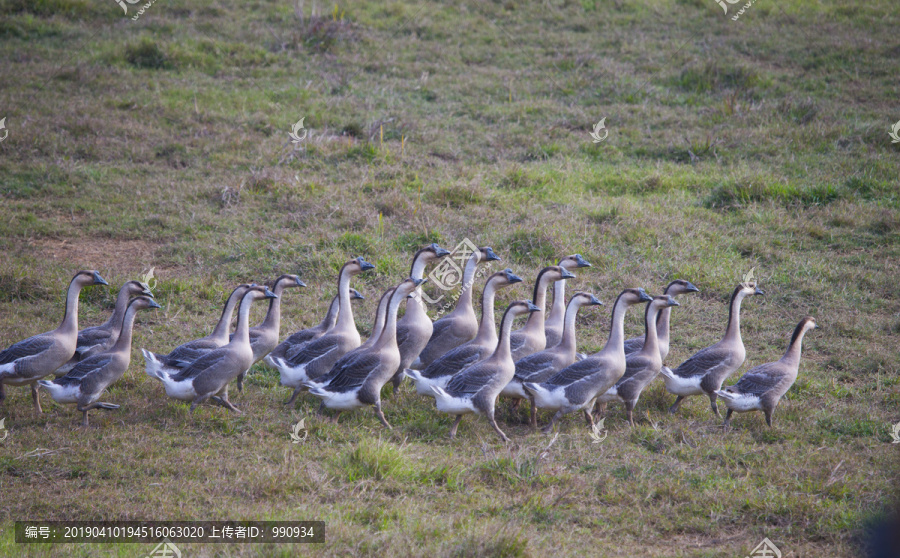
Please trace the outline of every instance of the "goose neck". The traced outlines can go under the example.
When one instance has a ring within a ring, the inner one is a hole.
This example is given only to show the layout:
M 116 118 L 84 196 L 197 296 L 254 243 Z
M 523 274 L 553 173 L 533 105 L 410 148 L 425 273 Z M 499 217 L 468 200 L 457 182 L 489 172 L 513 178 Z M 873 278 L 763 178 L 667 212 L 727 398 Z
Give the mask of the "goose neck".
M 70 283 L 67 290 L 65 310 L 64 316 L 58 331 L 65 333 L 77 332 L 78 328 L 78 309 L 79 297 L 82 287 L 75 277 Z
M 602 351 L 605 353 L 614 351 L 620 353 L 624 356 L 624 322 L 625 314 L 629 305 L 620 294 L 614 305 L 611 320 L 610 332 L 608 340 Z
M 577 314 L 581 305 L 575 300 L 571 300 L 566 309 L 565 318 L 562 335 L 559 345 L 568 352 L 574 353 L 576 348 L 576 340 L 575 327 Z
M 659 308 L 653 302 L 649 302 L 645 311 L 645 338 L 644 345 L 642 349 L 643 353 L 648 355 L 659 354 L 659 338 L 657 329 L 658 325 L 658 317 L 661 312 Z M 670 307 L 666 307 L 663 312 L 668 311 Z
M 242 299 L 238 311 L 238 321 L 233 340 L 240 343 L 249 345 L 249 317 L 251 306 L 255 298 L 251 292 L 246 294 Z
M 137 305 L 133 304 L 128 306 L 124 315 L 119 336 L 112 348 L 112 352 L 127 353 L 130 355 L 130 351 L 132 339 L 134 322 L 138 310 Z
M 234 310 L 240 300 L 240 295 L 242 290 L 239 286 L 229 296 L 223 309 L 220 319 L 217 323 L 211 336 L 217 339 L 227 341 L 231 322 Z
M 737 288 L 732 296 L 729 307 L 729 312 L 728 323 L 724 339 L 731 341 L 735 340 L 740 341 L 741 337 L 740 328 L 740 313 L 741 303 L 745 296 L 740 288 Z
M 349 289 L 351 273 L 349 272 L 348 265 L 345 265 L 340 274 L 338 285 L 339 307 L 336 327 L 347 330 L 356 326 L 353 318 Z
M 406 297 L 409 292 L 408 290 L 396 288 L 391 296 L 389 304 L 387 309 L 385 322 L 377 341 L 374 346 L 379 350 L 390 345 L 397 346 L 396 340 L 397 316 L 401 302 Z
M 496 329 L 494 306 L 496 292 L 497 288 L 495 282 L 489 280 L 485 285 L 482 295 L 482 314 L 478 332 L 476 338 L 479 341 L 486 344 L 496 344 L 498 340 Z

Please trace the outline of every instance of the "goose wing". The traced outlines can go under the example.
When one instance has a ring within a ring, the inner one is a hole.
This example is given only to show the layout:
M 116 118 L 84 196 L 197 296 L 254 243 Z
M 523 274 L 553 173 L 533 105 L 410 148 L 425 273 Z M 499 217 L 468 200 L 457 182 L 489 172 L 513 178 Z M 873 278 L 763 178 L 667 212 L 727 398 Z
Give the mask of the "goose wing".
M 101 354 L 90 357 L 78 363 L 67 373 L 63 376 L 53 381 L 62 386 L 78 384 L 82 383 L 86 378 L 95 373 L 101 372 L 114 358 L 108 354 Z
M 601 363 L 597 358 L 589 358 L 576 362 L 564 368 L 543 383 L 555 386 L 566 386 L 581 380 L 597 371 Z
M 515 353 L 519 349 L 525 344 L 526 340 L 526 336 L 524 332 L 519 331 L 511 332 L 510 339 L 510 346 L 511 352 Z
M 433 332 L 429 344 L 433 341 L 438 343 L 443 346 L 454 348 L 459 346 L 471 340 L 471 337 L 463 337 L 453 330 L 454 321 L 446 318 L 433 323 Z
M 325 389 L 332 392 L 343 392 L 350 391 L 362 385 L 374 369 L 381 363 L 381 359 L 379 355 L 372 351 L 368 351 L 357 355 L 343 364 L 332 368 L 322 383 L 326 383 Z
M 624 351 L 626 355 L 639 351 L 643 348 L 645 340 L 644 336 L 637 337 L 628 339 L 624 342 Z
M 485 387 L 496 373 L 489 367 L 476 364 L 456 374 L 450 379 L 445 390 L 448 394 L 457 396 L 465 394 L 475 394 Z
M 173 381 L 184 381 L 198 376 L 205 371 L 209 369 L 220 365 L 231 359 L 227 351 L 220 351 L 214 350 L 208 352 L 185 367 L 177 374 L 170 376 Z
M 172 367 L 183 368 L 187 366 L 209 352 L 220 347 L 216 343 L 210 340 L 204 338 L 189 342 L 177 347 L 165 357 L 165 364 Z
M 288 361 L 291 365 L 296 366 L 313 361 L 325 355 L 338 348 L 339 337 L 335 335 L 326 335 L 306 344 Z
M 20 359 L 38 354 L 50 348 L 55 342 L 54 338 L 46 335 L 38 335 L 26 339 L 19 342 L 0 352 L 0 364 L 8 364 Z
M 784 375 L 780 373 L 769 363 L 754 368 L 742 376 L 737 383 L 729 387 L 723 388 L 726 392 L 760 396 L 770 391 L 775 388 L 782 382 Z
M 92 349 L 97 346 L 104 346 L 109 343 L 113 332 L 108 329 L 99 326 L 85 329 L 79 332 L 77 339 L 76 356 L 80 357 Z
M 516 370 L 515 374 L 515 378 L 523 382 L 536 382 L 540 383 L 542 379 L 556 372 L 554 364 L 554 355 L 545 351 L 526 356 L 515 363 Z
M 428 378 L 435 378 L 455 375 L 462 370 L 482 359 L 484 351 L 480 350 L 478 346 L 469 345 L 465 345 L 454 349 L 434 361 L 422 372 L 422 376 Z
M 727 366 L 731 360 L 732 355 L 731 351 L 714 346 L 703 349 L 695 354 L 676 368 L 673 372 L 677 375 L 684 378 L 691 378 L 708 374 L 723 366 Z

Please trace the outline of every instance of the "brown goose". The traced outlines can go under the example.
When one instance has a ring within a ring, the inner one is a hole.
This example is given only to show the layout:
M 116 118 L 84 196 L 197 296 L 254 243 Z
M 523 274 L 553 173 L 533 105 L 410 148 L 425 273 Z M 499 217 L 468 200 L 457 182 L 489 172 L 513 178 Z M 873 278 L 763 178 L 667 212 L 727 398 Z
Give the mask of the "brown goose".
M 160 355 L 145 349 L 141 349 L 145 362 L 145 370 L 147 374 L 153 377 L 157 376 L 156 372 L 162 370 L 168 375 L 176 374 L 204 354 L 229 342 L 229 333 L 232 316 L 235 308 L 251 285 L 243 284 L 236 287 L 227 299 L 219 320 L 211 334 L 205 337 L 187 342 L 175 348 L 168 355 Z
M 762 409 L 768 426 L 772 427 L 772 415 L 779 401 L 794 383 L 798 375 L 802 341 L 806 332 L 817 327 L 813 317 L 804 317 L 796 327 L 786 351 L 781 359 L 755 367 L 742 376 L 736 384 L 716 392 L 728 409 L 723 424 L 728 425 L 733 412 L 747 412 Z
M 477 335 L 478 329 L 478 322 L 472 303 L 472 295 L 477 267 L 480 263 L 500 260 L 490 246 L 484 246 L 473 251 L 467 261 L 463 272 L 461 290 L 454 310 L 442 318 L 434 322 L 432 336 L 411 367 L 418 369 L 424 369 L 436 359 L 450 350 L 473 339 Z
M 241 413 L 228 400 L 228 384 L 249 367 L 253 357 L 249 336 L 249 319 L 250 307 L 253 301 L 277 296 L 266 287 L 262 286 L 252 286 L 246 290 L 240 302 L 237 326 L 233 340 L 227 344 L 206 353 L 175 375 L 168 375 L 164 369 L 158 369 L 152 376 L 161 380 L 168 396 L 183 401 L 191 401 L 190 412 L 193 413 L 197 406 L 210 399 L 234 412 Z
M 496 349 L 490 357 L 469 367 L 452 377 L 445 388 L 431 386 L 435 394 L 437 410 L 457 416 L 450 430 L 450 437 L 454 438 L 460 421 L 465 414 L 473 413 L 485 415 L 492 426 L 504 442 L 509 442 L 509 438 L 497 425 L 494 414 L 497 397 L 502 389 L 512 378 L 515 372 L 515 364 L 511 356 L 510 337 L 513 320 L 519 315 L 541 311 L 529 301 L 514 301 L 507 309 L 501 322 L 501 333 Z
M 546 304 L 546 292 L 549 285 L 557 281 L 574 278 L 574 274 L 560 266 L 548 266 L 539 272 L 534 288 L 533 302 L 542 311 L 538 313 L 532 313 L 528 318 L 523 328 L 513 332 L 511 336 L 511 348 L 514 361 L 518 361 L 531 354 L 547 348 L 543 315 Z
M 397 326 L 397 312 L 402 301 L 427 279 L 409 277 L 397 286 L 391 296 L 387 314 L 387 319 L 377 340 L 369 349 L 357 353 L 353 358 L 345 359 L 334 366 L 330 372 L 316 381 L 306 383 L 311 394 L 321 399 L 324 407 L 341 411 L 359 408 L 368 405 L 374 405 L 376 415 L 385 427 L 392 429 L 381 410 L 380 392 L 382 387 L 393 377 L 400 362 L 400 354 L 396 336 Z
M 497 290 L 523 281 L 508 268 L 490 276 L 485 284 L 482 295 L 482 315 L 478 333 L 473 340 L 449 351 L 434 361 L 423 370 L 406 369 L 405 373 L 416 383 L 416 392 L 421 395 L 434 396 L 431 386 L 445 387 L 451 377 L 467 367 L 488 357 L 496 348 L 498 341 L 494 313 L 494 301 Z
M 626 360 L 624 352 L 624 319 L 626 311 L 632 305 L 651 300 L 644 289 L 625 289 L 618 297 L 613 307 L 610 333 L 607 343 L 601 351 L 565 368 L 545 382 L 540 384 L 526 382 L 522 385 L 532 398 L 538 408 L 557 411 L 544 431 L 549 432 L 560 418 L 566 414 L 579 410 L 584 409 L 587 420 L 592 423 L 593 419 L 589 411 L 597 394 L 604 393 L 622 377 L 626 368 Z
M 78 363 L 67 374 L 52 381 L 41 380 L 37 383 L 45 388 L 56 402 L 62 404 L 75 404 L 83 414 L 82 425 L 89 426 L 88 411 L 97 408 L 110 410 L 119 408 L 119 405 L 97 401 L 107 387 L 122 377 L 129 367 L 131 356 L 131 343 L 134 320 L 138 310 L 161 308 L 151 297 L 140 296 L 130 301 L 125 312 L 121 329 L 114 344 L 109 350 L 88 357 Z
M 645 313 L 645 340 L 643 348 L 626 356 L 626 369 L 624 375 L 608 390 L 597 398 L 597 402 L 601 404 L 601 413 L 604 412 L 608 402 L 618 400 L 624 402 L 627 420 L 634 427 L 633 411 L 642 391 L 659 373 L 662 366 L 661 349 L 657 332 L 659 314 L 678 304 L 671 295 L 662 295 L 654 297 L 647 305 Z
M 676 400 L 668 412 L 675 413 L 685 398 L 692 395 L 706 394 L 709 398 L 711 408 L 716 415 L 720 416 L 716 402 L 716 391 L 720 389 L 723 382 L 743 364 L 746 355 L 740 332 L 740 312 L 741 302 L 745 297 L 765 294 L 757 287 L 755 282 L 745 281 L 736 287 L 730 299 L 728 324 L 724 337 L 718 342 L 697 352 L 673 371 L 667 367 L 661 369 L 668 392 L 678 395 Z
M 427 314 L 421 297 L 422 293 L 421 288 L 417 287 L 412 296 L 406 298 L 406 311 L 403 317 L 398 320 L 397 327 L 397 337 L 401 358 L 400 368 L 391 380 L 396 390 L 402 379 L 402 371 L 409 366 L 419 355 L 431 339 L 433 331 L 433 323 Z M 449 255 L 449 251 L 434 243 L 416 252 L 411 266 L 410 277 L 422 279 L 426 266 Z
M 144 296 L 153 297 L 152 293 L 147 285 L 138 281 L 128 281 L 121 288 L 118 294 L 113 312 L 109 319 L 103 325 L 83 329 L 78 334 L 75 354 L 70 360 L 53 373 L 57 376 L 63 376 L 69 371 L 80 361 L 90 356 L 107 351 L 115 344 L 122 327 L 126 309 L 132 296 Z
M 278 343 L 280 324 L 280 306 L 282 294 L 286 288 L 306 287 L 297 275 L 286 274 L 281 276 L 275 281 L 272 291 L 277 297 L 269 299 L 269 306 L 265 318 L 260 325 L 250 328 L 250 341 L 253 352 L 253 362 L 251 366 L 266 356 Z M 239 392 L 242 392 L 243 381 L 246 371 L 238 376 L 236 384 Z M 234 339 L 232 334 L 228 340 Z
M 348 352 L 360 346 L 361 339 L 356 327 L 350 303 L 349 284 L 351 278 L 363 272 L 374 269 L 374 265 L 359 257 L 346 262 L 339 273 L 338 292 L 341 298 L 338 319 L 335 326 L 324 335 L 306 344 L 290 359 L 273 358 L 273 363 L 280 373 L 281 385 L 295 389 L 286 404 L 291 405 L 305 388 L 304 383 L 312 381 L 329 372 L 338 359 Z
M 669 351 L 669 328 L 671 308 L 665 308 L 659 313 L 656 324 L 656 328 L 661 359 L 664 363 Z M 683 294 L 699 292 L 699 289 L 690 282 L 682 280 L 674 280 L 667 285 L 663 294 L 674 297 Z M 638 337 L 632 338 L 625 340 L 625 351 L 626 355 L 639 351 L 644 347 L 645 334 Z
M 288 337 L 267 355 L 263 360 L 270 366 L 275 367 L 272 360 L 275 357 L 290 359 L 294 355 L 307 343 L 322 336 L 335 325 L 337 320 L 339 307 L 340 295 L 335 295 L 330 304 L 325 317 L 319 324 L 297 332 Z M 350 288 L 350 301 L 363 300 L 366 298 L 355 289 Z
M 524 382 L 540 383 L 547 380 L 564 368 L 575 362 L 576 358 L 576 344 L 575 323 L 578 311 L 581 307 L 589 305 L 599 305 L 603 303 L 590 293 L 576 293 L 570 300 L 566 310 L 563 334 L 561 341 L 555 346 L 524 357 L 515 363 L 515 374 L 513 378 L 501 391 L 501 397 L 507 397 L 515 399 L 525 399 L 529 398 L 523 387 Z M 531 425 L 536 428 L 536 409 L 532 403 L 531 412 Z
M 77 272 L 70 282 L 67 291 L 65 312 L 61 325 L 54 330 L 34 336 L 19 342 L 0 352 L 0 404 L 5 400 L 5 384 L 17 386 L 31 385 L 34 409 L 37 414 L 42 414 L 36 381 L 52 373 L 73 357 L 77 345 L 78 324 L 77 317 L 79 293 L 83 287 L 93 285 L 109 285 L 94 269 Z
M 559 280 L 554 283 L 553 290 L 553 300 L 549 311 L 545 319 L 544 326 L 546 341 L 546 348 L 552 348 L 559 344 L 562 338 L 564 326 L 567 305 L 565 299 L 565 280 Z M 568 270 L 587 267 L 592 265 L 579 254 L 574 254 L 561 259 L 557 265 Z

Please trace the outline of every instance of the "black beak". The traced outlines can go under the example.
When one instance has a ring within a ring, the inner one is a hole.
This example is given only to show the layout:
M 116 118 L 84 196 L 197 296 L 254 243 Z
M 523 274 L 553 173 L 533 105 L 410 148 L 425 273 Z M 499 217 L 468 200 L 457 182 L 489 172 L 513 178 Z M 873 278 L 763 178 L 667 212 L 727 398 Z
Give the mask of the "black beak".
M 358 291 L 354 289 L 351 289 L 351 300 L 365 300 L 365 297 Z
M 155 301 L 151 299 L 149 302 L 148 307 L 148 309 L 157 309 L 162 307 Z
M 699 288 L 696 287 L 693 283 L 689 282 L 687 282 L 686 288 L 686 292 L 700 292 Z
M 151 298 L 153 298 L 153 294 L 151 290 L 149 288 L 145 287 L 142 292 L 142 294 Z
M 575 275 L 564 268 L 562 268 L 561 275 L 561 279 L 569 279 L 577 277 Z
M 593 295 L 591 295 L 590 305 L 603 305 L 604 303 L 598 299 Z
M 486 254 L 486 261 L 498 261 L 502 259 L 494 253 L 491 247 L 486 247 L 485 246 L 484 251 Z
M 365 271 L 370 270 L 375 268 L 376 267 L 372 264 L 366 261 L 361 257 L 359 257 L 357 261 L 361 268 L 361 271 Z
M 296 286 L 299 287 L 305 287 L 307 286 L 303 281 L 298 278 L 296 280 Z
M 504 272 L 509 283 L 512 284 L 524 281 L 522 278 L 514 274 L 511 269 L 507 268 Z
M 764 295 L 765 293 L 764 291 L 757 287 L 755 289 L 754 295 Z
M 417 287 L 427 282 L 429 280 L 426 278 L 417 279 L 415 278 L 411 278 L 415 286 Z
M 678 306 L 680 305 L 672 296 L 668 296 L 667 305 L 670 307 L 674 306 Z
M 531 302 L 527 302 L 527 307 L 529 312 L 533 313 L 534 312 L 539 312 L 540 308 Z
M 435 243 L 431 245 L 436 257 L 443 257 L 447 256 L 451 254 L 451 252 L 441 247 Z
M 94 285 L 101 285 L 108 286 L 108 282 L 101 277 L 98 272 L 95 271 L 93 274 Z
M 651 297 L 647 294 L 643 288 L 638 288 L 639 296 L 639 300 L 642 302 L 647 302 L 652 300 L 652 297 Z
M 577 267 L 581 268 L 582 267 L 592 267 L 592 265 L 579 254 L 576 254 L 575 256 Z
M 265 289 L 264 293 L 266 298 L 278 298 L 278 296 L 267 287 L 265 287 Z

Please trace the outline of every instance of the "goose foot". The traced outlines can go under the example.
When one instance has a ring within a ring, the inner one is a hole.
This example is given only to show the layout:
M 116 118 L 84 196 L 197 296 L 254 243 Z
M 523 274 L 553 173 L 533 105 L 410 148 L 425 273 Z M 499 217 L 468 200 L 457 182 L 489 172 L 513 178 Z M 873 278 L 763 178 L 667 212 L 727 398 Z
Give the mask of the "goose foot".
M 210 400 L 238 414 L 244 414 L 240 410 L 235 407 L 227 398 L 227 396 L 223 397 L 217 396 L 213 396 Z
M 772 410 L 765 409 L 764 411 L 766 422 L 769 427 L 772 427 L 773 414 Z M 730 408 L 729 411 L 730 413 Z
M 40 402 L 39 393 L 39 386 L 35 381 L 31 385 L 31 391 L 32 395 L 35 414 L 40 415 L 42 414 L 42 410 Z
M 733 411 L 732 409 L 728 409 L 726 413 L 726 415 L 724 419 L 723 426 L 727 428 L 726 429 L 730 426 L 730 422 Z
M 463 416 L 464 415 L 457 415 L 457 416 L 450 430 L 449 437 L 450 439 L 454 439 L 456 435 L 459 424 Z
M 721 418 L 721 415 L 718 409 L 717 402 L 716 403 L 717 395 L 714 393 L 709 394 L 710 404 L 711 409 L 717 417 Z
M 583 411 L 583 415 L 586 422 L 589 427 L 592 428 L 594 424 L 594 419 L 593 414 L 591 409 L 587 408 L 586 407 Z
M 384 426 L 390 430 L 392 430 L 392 426 L 388 422 L 385 417 L 381 408 L 380 401 L 375 406 L 375 413 Z
M 509 443 L 510 439 L 507 436 L 499 427 L 496 422 L 493 409 L 492 408 L 488 415 L 488 419 L 491 425 L 498 434 L 504 443 Z
M 685 396 L 677 396 L 676 400 L 669 410 L 668 409 L 669 414 L 675 414 L 679 409 L 682 402 L 685 398 Z
M 289 406 L 293 404 L 296 400 L 299 395 L 303 390 L 303 386 L 300 386 L 295 389 L 292 394 L 288 401 L 287 400 L 284 404 L 285 406 Z

